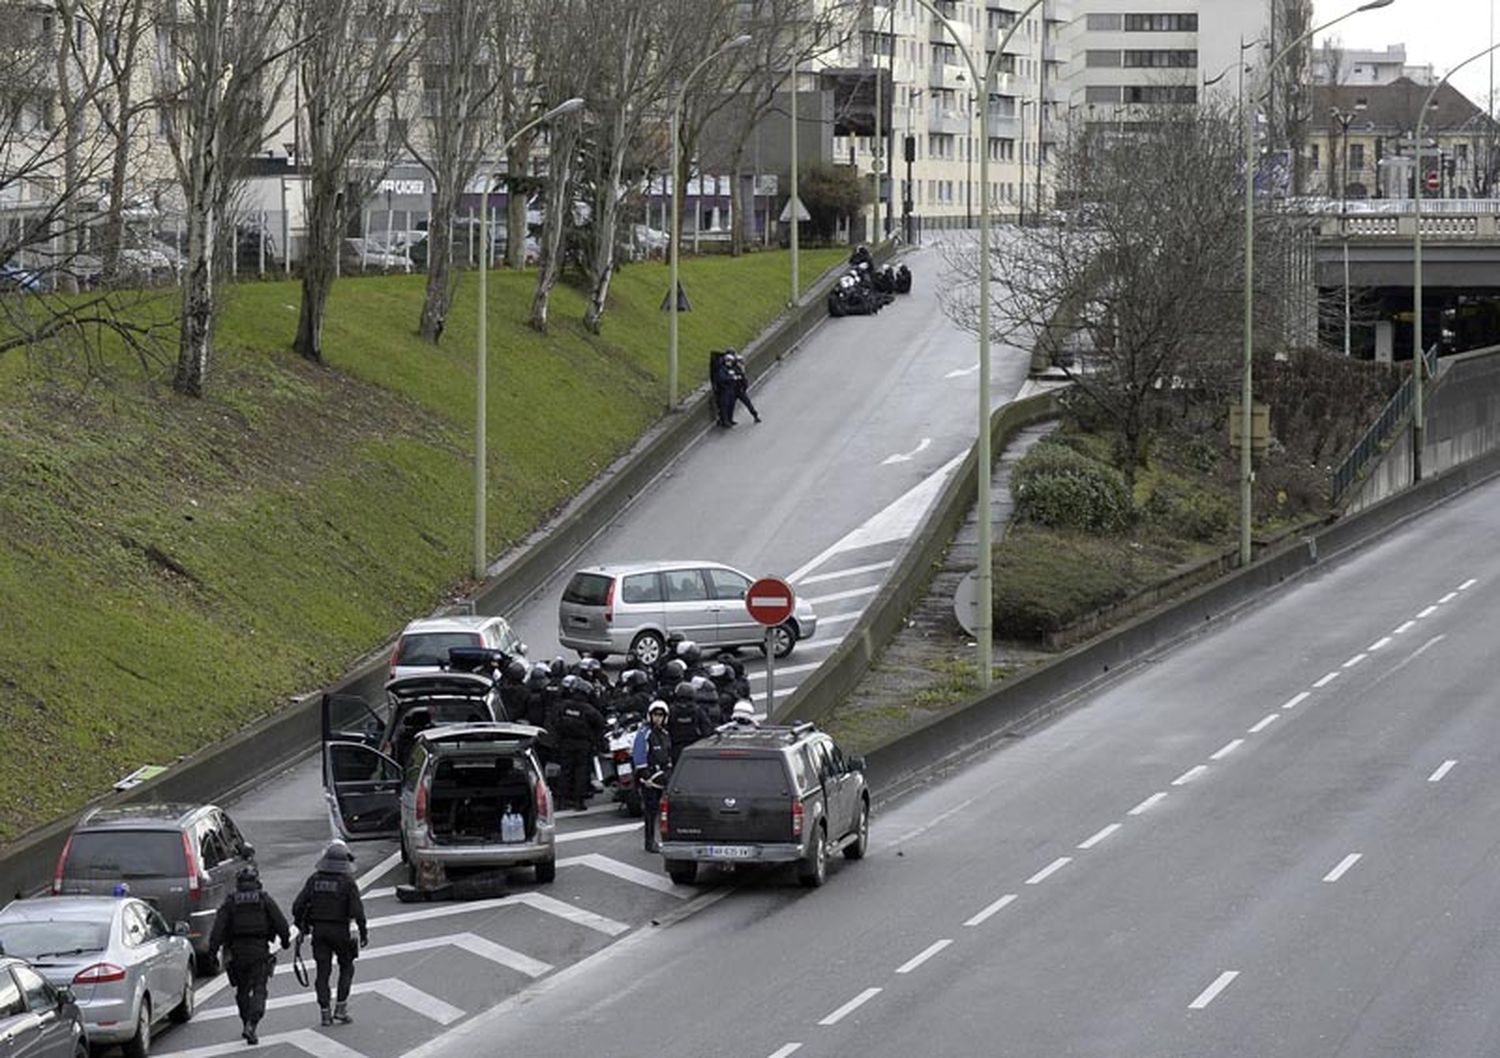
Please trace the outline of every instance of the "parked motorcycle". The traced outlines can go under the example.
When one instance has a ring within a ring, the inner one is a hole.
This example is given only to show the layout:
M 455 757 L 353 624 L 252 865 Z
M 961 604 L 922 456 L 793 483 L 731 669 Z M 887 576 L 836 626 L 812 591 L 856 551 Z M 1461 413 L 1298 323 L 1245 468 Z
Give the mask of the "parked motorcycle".
M 632 817 L 640 817 L 642 813 L 642 802 L 636 782 L 632 760 L 634 740 L 642 722 L 639 717 L 633 715 L 622 717 L 610 713 L 606 718 L 606 750 L 596 756 L 595 774 L 604 790 L 610 792 L 614 801 L 620 803 Z

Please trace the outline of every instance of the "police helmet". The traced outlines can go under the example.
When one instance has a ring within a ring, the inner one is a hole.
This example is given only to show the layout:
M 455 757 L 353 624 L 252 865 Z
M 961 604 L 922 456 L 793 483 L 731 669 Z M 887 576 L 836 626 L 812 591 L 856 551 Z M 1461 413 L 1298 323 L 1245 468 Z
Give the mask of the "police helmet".
M 686 675 L 687 665 L 680 659 L 674 658 L 663 665 L 661 683 L 674 683 L 683 679 Z
M 748 700 L 740 699 L 734 706 L 732 712 L 732 719 L 739 721 L 754 721 L 754 705 Z
M 239 869 L 236 875 L 237 888 L 244 889 L 258 888 L 261 884 L 258 869 L 252 864 L 247 864 Z
M 598 659 L 591 657 L 585 657 L 580 659 L 577 665 L 578 671 L 591 677 L 602 672 L 602 664 Z
M 550 668 L 546 663 L 538 662 L 531 666 L 527 679 L 528 684 L 539 687 L 545 685 L 548 681 L 550 677 Z
M 631 669 L 624 672 L 621 677 L 621 684 L 633 691 L 644 690 L 649 684 L 651 678 L 641 669 Z
M 560 686 L 564 694 L 573 695 L 581 695 L 586 694 L 587 682 L 575 674 L 568 674 L 562 678 Z
M 650 703 L 647 710 L 648 719 L 652 715 L 657 714 L 668 715 L 670 711 L 668 705 L 663 701 L 659 699 Z
M 695 642 L 690 640 L 684 640 L 677 646 L 677 655 L 685 664 L 690 665 L 696 664 L 701 659 L 701 650 Z
M 696 699 L 699 704 L 704 704 L 713 705 L 718 703 L 718 693 L 711 681 L 705 680 L 697 686 L 695 693 Z
M 528 669 L 524 661 L 517 659 L 512 659 L 505 665 L 504 674 L 507 679 L 517 683 L 521 682 L 528 676 Z
M 696 697 L 696 690 L 693 684 L 689 682 L 684 681 L 678 683 L 673 690 L 673 699 L 681 701 L 693 701 Z
M 708 678 L 717 684 L 727 682 L 731 677 L 730 670 L 727 665 L 721 662 L 716 662 L 709 665 L 706 670 Z
M 557 656 L 550 662 L 549 671 L 550 677 L 554 679 L 562 679 L 568 672 L 568 665 L 566 659 L 561 656 Z

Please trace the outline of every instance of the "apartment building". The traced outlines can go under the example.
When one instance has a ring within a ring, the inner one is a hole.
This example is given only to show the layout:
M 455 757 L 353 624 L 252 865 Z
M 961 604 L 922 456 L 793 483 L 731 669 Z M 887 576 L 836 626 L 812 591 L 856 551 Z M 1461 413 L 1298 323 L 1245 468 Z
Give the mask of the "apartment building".
M 1391 44 L 1380 50 L 1345 48 L 1335 43 L 1317 45 L 1312 51 L 1310 72 L 1313 84 L 1350 86 L 1389 85 L 1402 78 L 1417 84 L 1431 86 L 1435 81 L 1433 64 L 1408 64 L 1405 44 Z

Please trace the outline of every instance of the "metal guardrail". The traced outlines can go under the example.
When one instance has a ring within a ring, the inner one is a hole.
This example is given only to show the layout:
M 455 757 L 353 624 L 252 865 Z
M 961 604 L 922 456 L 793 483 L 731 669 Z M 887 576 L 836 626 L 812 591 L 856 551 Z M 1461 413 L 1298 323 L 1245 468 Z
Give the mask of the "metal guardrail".
M 1339 504 L 1349 489 L 1362 478 L 1364 472 L 1371 462 L 1385 451 L 1387 441 L 1406 421 L 1412 407 L 1414 389 L 1412 377 L 1408 374 L 1397 391 L 1389 400 L 1376 420 L 1364 433 L 1332 475 L 1331 486 L 1331 500 L 1335 505 Z M 1426 353 L 1427 377 L 1434 380 L 1437 374 L 1438 348 L 1435 344 Z

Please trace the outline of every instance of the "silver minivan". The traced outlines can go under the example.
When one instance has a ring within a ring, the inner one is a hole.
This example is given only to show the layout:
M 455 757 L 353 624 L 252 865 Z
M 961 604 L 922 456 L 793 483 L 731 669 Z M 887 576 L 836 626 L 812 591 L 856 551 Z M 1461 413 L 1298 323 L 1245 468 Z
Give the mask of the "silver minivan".
M 659 561 L 624 565 L 602 565 L 575 571 L 563 593 L 559 609 L 559 640 L 562 646 L 599 657 L 632 653 L 642 665 L 653 666 L 661 659 L 670 636 L 677 635 L 710 649 L 764 646 L 765 630 L 749 616 L 744 600 L 752 578 L 730 566 L 706 561 Z M 789 656 L 798 641 L 814 636 L 817 620 L 810 603 L 798 598 L 793 616 L 775 630 L 775 657 Z

